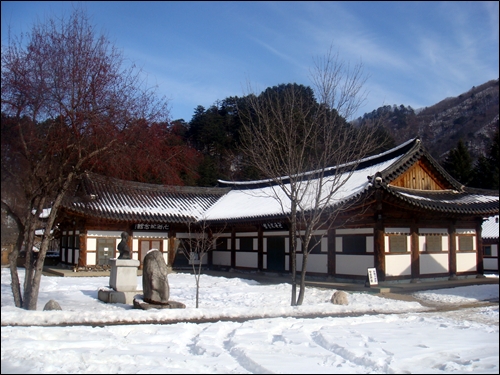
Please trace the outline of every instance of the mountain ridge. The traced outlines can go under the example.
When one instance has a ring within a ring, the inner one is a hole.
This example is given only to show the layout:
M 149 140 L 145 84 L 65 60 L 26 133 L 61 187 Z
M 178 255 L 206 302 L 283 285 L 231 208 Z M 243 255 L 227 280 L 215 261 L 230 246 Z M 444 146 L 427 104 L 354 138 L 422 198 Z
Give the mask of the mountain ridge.
M 449 151 L 457 146 L 459 140 L 461 139 L 468 149 L 474 161 L 487 154 L 494 134 L 499 127 L 499 79 L 494 79 L 474 87 L 456 97 L 448 97 L 429 107 L 421 108 L 417 110 L 403 105 L 384 106 L 364 115 L 356 120 L 357 124 L 368 123 L 381 120 L 384 127 L 393 137 L 397 145 L 411 138 L 419 137 L 431 155 L 441 162 L 445 159 Z

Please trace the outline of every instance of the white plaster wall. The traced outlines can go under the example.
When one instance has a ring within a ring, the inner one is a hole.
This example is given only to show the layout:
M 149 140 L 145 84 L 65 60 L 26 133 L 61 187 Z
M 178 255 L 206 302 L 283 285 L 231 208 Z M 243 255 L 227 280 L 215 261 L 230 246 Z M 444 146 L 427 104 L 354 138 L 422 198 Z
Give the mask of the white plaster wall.
M 257 252 L 249 253 L 251 252 L 236 252 L 236 267 L 244 267 L 257 268 L 258 266 L 258 256 Z
M 396 276 L 411 275 L 411 254 L 386 254 L 385 258 L 386 276 Z
M 498 245 L 496 244 L 492 244 L 491 247 L 491 252 L 492 256 L 498 257 Z
M 354 255 L 350 255 L 336 254 L 336 273 L 350 275 L 367 275 L 367 268 L 371 268 L 374 267 L 374 260 L 373 256 Z
M 95 230 L 88 230 L 87 232 L 87 236 L 98 237 L 117 237 L 121 239 L 121 235 L 122 231 L 115 231 Z
M 420 274 L 424 274 L 443 273 L 448 272 L 448 253 L 445 254 L 441 253 L 433 253 L 431 254 L 420 254 Z
M 327 273 L 328 271 L 328 258 L 327 254 L 308 254 L 307 269 L 308 272 Z M 302 270 L 302 260 L 303 262 L 302 256 L 297 256 L 297 270 L 300 271 Z
M 86 264 L 90 266 L 91 265 L 96 265 L 96 253 L 87 253 Z
M 169 241 L 168 239 L 164 239 L 163 242 L 163 256 L 166 263 L 167 265 L 168 263 L 168 258 L 169 246 Z M 206 262 L 202 263 L 205 264 Z
M 323 237 L 321 240 L 321 252 L 323 253 L 327 253 L 328 251 L 328 239 L 327 237 Z
M 485 271 L 486 270 L 489 270 L 498 271 L 498 262 L 497 258 L 484 258 L 483 262 Z
M 457 272 L 467 272 L 476 271 L 477 269 L 477 260 L 476 253 L 457 253 L 456 260 L 457 263 L 456 268 Z
M 213 256 L 212 260 L 214 265 L 226 266 L 230 266 L 231 264 L 231 253 L 226 251 L 213 251 Z
M 86 245 L 87 251 L 95 251 L 97 250 L 96 246 L 97 240 L 96 238 L 87 238 L 87 241 Z
M 373 253 L 374 251 L 374 237 L 372 236 L 367 236 L 366 239 L 366 252 L 369 253 Z
M 335 240 L 335 248 L 336 252 L 341 253 L 343 249 L 343 244 L 342 237 L 336 237 Z

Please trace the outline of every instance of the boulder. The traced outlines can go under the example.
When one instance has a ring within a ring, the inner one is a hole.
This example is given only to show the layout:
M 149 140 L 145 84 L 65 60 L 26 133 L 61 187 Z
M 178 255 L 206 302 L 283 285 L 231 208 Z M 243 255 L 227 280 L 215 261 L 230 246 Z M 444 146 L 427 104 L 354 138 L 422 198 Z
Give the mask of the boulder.
M 145 302 L 152 304 L 167 304 L 169 299 L 168 269 L 162 253 L 156 249 L 152 249 L 145 255 L 143 262 L 143 272 L 142 276 L 143 292 L 143 298 Z
M 49 310 L 62 310 L 62 309 L 57 301 L 50 299 L 45 305 L 43 309 L 44 311 Z
M 336 291 L 332 296 L 331 298 L 331 302 L 334 304 L 341 305 L 348 305 L 348 296 L 346 292 L 342 291 Z

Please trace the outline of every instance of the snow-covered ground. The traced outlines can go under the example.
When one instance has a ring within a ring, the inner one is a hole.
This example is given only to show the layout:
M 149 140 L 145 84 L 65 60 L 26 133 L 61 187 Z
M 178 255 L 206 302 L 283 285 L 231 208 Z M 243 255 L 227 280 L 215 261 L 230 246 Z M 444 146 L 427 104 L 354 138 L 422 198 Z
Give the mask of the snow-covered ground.
M 308 287 L 303 306 L 290 307 L 290 284 L 263 285 L 251 280 L 201 275 L 200 308 L 195 309 L 195 280 L 193 275 L 178 273 L 169 274 L 170 299 L 186 304 L 186 309 L 158 310 L 138 310 L 124 304 L 107 304 L 97 300 L 97 289 L 109 285 L 109 277 L 43 277 L 39 296 L 38 311 L 27 311 L 13 307 L 9 269 L 3 268 L 1 282 L 1 373 L 272 373 L 495 373 L 499 373 L 499 284 L 461 287 L 413 294 L 417 301 L 448 306 L 472 304 L 476 307 L 449 311 L 432 311 L 418 302 L 389 299 L 366 293 L 348 292 L 349 304 L 345 306 L 333 305 L 329 300 L 335 291 Z M 57 300 L 63 311 L 41 311 L 49 299 Z M 167 324 L 156 324 L 180 320 L 213 319 L 211 323 L 184 322 Z M 138 289 L 142 289 L 142 277 L 137 277 Z M 496 304 L 480 301 L 497 300 Z M 22 268 L 19 276 L 24 277 Z

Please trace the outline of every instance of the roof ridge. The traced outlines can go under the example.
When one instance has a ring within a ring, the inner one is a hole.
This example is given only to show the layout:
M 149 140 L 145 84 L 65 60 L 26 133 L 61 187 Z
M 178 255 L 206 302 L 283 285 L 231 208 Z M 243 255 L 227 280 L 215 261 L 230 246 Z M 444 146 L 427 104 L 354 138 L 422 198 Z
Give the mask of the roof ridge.
M 389 150 L 383 152 L 379 154 L 370 156 L 338 165 L 301 173 L 300 175 L 306 176 L 309 175 L 316 175 L 323 170 L 325 177 L 330 176 L 347 167 L 355 165 L 354 171 L 366 168 L 373 165 L 378 164 L 391 159 L 399 155 L 403 155 L 416 146 L 421 143 L 420 139 L 417 137 L 409 140 Z M 284 184 L 289 183 L 290 177 L 286 176 L 283 176 L 276 179 L 266 179 L 246 181 L 234 181 L 218 180 L 220 187 L 229 187 L 241 189 L 249 189 L 262 187 L 276 185 L 276 180 L 281 180 Z
M 92 172 L 86 172 L 85 177 L 92 183 L 103 183 L 107 185 L 111 184 L 126 188 L 130 188 L 149 191 L 165 191 L 175 193 L 191 193 L 198 194 L 202 193 L 211 194 L 224 194 L 228 189 L 220 187 L 202 187 L 196 186 L 174 185 L 157 184 L 138 182 L 139 181 L 124 180 L 113 177 L 106 176 Z

